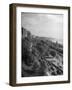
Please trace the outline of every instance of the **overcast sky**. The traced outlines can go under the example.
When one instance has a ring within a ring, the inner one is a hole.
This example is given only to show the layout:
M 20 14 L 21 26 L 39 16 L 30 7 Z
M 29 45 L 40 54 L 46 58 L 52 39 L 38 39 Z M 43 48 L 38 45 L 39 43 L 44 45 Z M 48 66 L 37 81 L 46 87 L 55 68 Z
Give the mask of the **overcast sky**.
M 22 12 L 21 15 L 21 26 L 25 28 L 30 31 L 33 35 L 45 37 L 49 37 L 58 39 L 62 40 L 63 38 L 63 15 L 53 14 L 39 14 L 35 13 L 37 14 L 33 13 L 26 13 Z

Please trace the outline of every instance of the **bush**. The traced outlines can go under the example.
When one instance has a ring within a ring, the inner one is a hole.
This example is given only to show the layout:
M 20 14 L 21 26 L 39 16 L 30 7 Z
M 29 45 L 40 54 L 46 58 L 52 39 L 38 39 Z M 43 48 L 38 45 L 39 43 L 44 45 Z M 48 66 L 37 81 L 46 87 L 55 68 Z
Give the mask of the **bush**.
M 56 52 L 54 51 L 50 51 L 50 53 L 54 58 L 56 56 Z

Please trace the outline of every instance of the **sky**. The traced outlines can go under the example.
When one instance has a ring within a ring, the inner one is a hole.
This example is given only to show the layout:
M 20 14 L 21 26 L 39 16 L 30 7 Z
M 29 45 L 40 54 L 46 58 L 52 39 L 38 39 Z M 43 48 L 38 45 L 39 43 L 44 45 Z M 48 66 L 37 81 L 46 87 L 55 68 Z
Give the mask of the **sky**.
M 23 27 L 27 29 L 29 31 L 34 35 L 44 37 L 54 38 L 59 40 L 63 40 L 63 15 L 61 14 L 52 14 L 48 13 L 50 14 L 46 13 L 47 14 L 41 13 L 26 13 L 22 12 L 21 15 L 21 27 Z

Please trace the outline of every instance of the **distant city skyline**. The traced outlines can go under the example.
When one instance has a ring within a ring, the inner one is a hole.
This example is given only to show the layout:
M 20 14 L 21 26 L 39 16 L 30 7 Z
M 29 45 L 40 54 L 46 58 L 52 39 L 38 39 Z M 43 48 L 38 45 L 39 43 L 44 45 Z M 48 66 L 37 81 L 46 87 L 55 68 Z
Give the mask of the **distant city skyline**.
M 21 27 L 23 27 L 27 29 L 29 31 L 34 35 L 44 37 L 49 37 L 54 38 L 58 40 L 62 40 L 63 42 L 63 15 L 53 14 L 42 14 L 36 13 L 38 14 L 34 13 L 26 13 L 22 12 L 21 15 Z

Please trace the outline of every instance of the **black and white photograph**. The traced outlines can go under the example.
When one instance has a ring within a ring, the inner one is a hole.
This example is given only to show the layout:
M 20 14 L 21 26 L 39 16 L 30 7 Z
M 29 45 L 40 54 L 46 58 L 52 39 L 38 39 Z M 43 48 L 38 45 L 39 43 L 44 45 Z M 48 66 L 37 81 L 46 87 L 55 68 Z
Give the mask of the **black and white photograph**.
M 70 7 L 60 6 L 39 5 L 27 4 L 11 4 L 10 11 L 11 9 L 10 16 L 10 36 L 11 40 L 10 45 L 11 52 L 10 53 L 10 84 L 16 86 L 25 85 L 23 86 L 30 85 L 38 85 L 49 84 L 68 83 L 70 82 Z M 12 19 L 11 17 L 12 15 Z
M 21 36 L 22 36 L 21 41 L 21 51 L 22 55 L 21 60 L 22 65 L 21 70 L 21 75 L 22 77 L 26 77 L 43 76 L 52 76 L 63 75 L 63 15 L 61 14 L 51 14 L 45 13 L 47 14 L 39 13 L 27 13 L 21 12 L 21 33 L 22 31 Z

